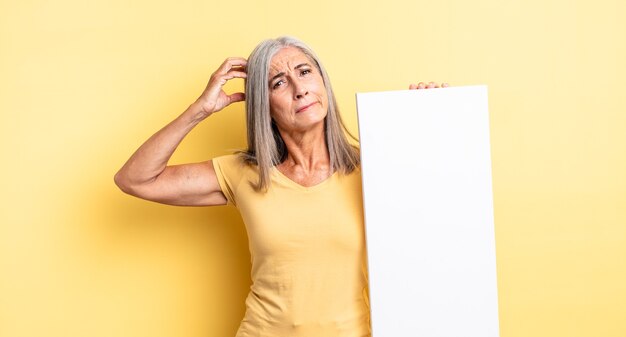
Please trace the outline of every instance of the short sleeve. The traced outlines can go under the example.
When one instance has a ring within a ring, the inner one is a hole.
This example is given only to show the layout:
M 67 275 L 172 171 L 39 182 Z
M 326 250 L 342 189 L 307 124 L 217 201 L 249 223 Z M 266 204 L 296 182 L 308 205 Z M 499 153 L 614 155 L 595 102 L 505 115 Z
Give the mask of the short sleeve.
M 242 174 L 240 167 L 241 167 L 241 161 L 237 155 L 227 155 L 214 158 L 212 160 L 218 182 L 223 193 L 226 197 L 229 204 L 236 206 L 236 197 L 234 191 L 235 191 Z

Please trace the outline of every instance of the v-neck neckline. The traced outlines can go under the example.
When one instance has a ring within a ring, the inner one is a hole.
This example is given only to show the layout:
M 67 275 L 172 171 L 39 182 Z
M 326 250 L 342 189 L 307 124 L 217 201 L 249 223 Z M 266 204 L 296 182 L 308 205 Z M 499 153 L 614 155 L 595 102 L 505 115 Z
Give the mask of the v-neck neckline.
M 310 186 L 305 186 L 293 180 L 286 175 L 277 168 L 279 167 L 274 166 L 272 171 L 276 172 L 276 176 L 287 184 L 300 190 L 307 191 L 312 191 L 320 189 L 329 184 L 331 180 L 335 178 L 338 174 L 338 170 L 334 172 L 325 179 L 317 184 Z

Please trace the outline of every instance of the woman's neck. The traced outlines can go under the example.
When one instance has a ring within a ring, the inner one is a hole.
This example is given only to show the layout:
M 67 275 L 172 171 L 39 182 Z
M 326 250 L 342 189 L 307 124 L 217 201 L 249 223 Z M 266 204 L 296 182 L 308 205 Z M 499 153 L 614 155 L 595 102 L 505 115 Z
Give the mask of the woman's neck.
M 291 179 L 303 185 L 308 186 L 316 185 L 327 178 L 332 174 L 330 164 L 330 159 L 325 137 L 322 127 L 321 131 L 316 132 L 296 133 L 280 133 L 287 148 L 287 156 L 285 160 L 277 166 L 280 171 Z

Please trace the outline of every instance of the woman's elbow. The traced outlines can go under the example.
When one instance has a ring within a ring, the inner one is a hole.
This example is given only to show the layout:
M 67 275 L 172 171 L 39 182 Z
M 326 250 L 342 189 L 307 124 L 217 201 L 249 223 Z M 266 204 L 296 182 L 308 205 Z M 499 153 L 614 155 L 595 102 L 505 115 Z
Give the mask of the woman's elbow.
M 132 185 L 124 174 L 123 171 L 119 170 L 114 176 L 114 181 L 116 185 L 119 189 L 125 193 L 132 195 L 134 195 Z

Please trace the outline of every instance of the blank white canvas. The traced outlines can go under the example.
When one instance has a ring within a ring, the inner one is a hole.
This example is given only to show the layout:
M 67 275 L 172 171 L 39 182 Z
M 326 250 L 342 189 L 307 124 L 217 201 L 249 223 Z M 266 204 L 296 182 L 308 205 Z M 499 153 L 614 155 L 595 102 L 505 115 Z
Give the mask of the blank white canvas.
M 370 282 L 370 297 L 373 337 L 415 336 L 426 337 L 499 337 L 497 289 L 487 91 L 486 85 L 437 89 L 363 93 L 357 94 L 357 102 L 362 164 L 363 188 Z

